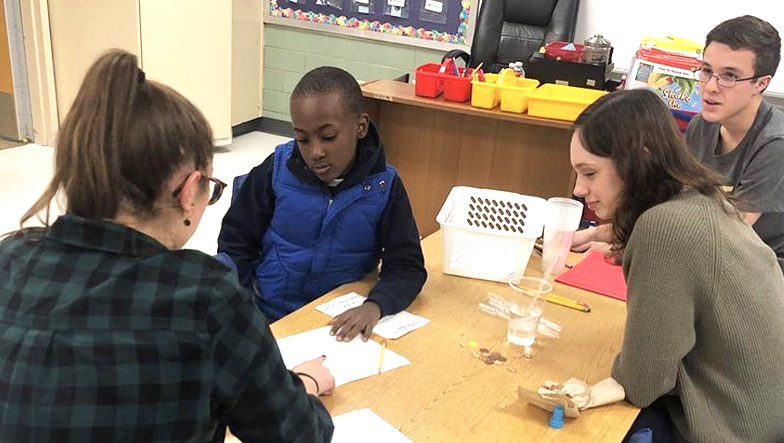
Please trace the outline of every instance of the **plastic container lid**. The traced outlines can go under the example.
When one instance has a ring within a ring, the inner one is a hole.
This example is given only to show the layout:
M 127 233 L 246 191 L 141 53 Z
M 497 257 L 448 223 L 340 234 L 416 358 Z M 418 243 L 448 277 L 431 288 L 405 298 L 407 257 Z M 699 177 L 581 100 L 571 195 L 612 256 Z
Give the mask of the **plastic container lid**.
M 545 227 L 561 231 L 576 231 L 579 226 L 582 217 L 583 209 L 583 204 L 576 200 L 568 198 L 555 197 L 548 199 L 549 208 L 549 212 Z
M 611 44 L 610 40 L 606 39 L 602 34 L 595 34 L 595 35 L 585 40 L 585 45 L 591 45 L 595 47 L 605 47 L 610 48 Z
M 597 34 L 585 40 L 584 45 L 583 61 L 587 63 L 591 63 L 606 64 L 609 60 L 611 46 L 611 42 L 600 34 Z

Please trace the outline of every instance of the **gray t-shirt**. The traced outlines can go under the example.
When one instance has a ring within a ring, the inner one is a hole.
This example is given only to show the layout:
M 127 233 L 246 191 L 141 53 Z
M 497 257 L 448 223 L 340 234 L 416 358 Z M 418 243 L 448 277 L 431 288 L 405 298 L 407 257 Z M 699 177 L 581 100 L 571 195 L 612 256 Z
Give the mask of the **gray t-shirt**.
M 752 226 L 761 239 L 775 251 L 780 266 L 784 273 L 784 114 L 763 100 L 758 110 L 754 123 L 736 149 L 725 155 L 721 155 L 720 123 L 710 123 L 697 116 L 691 121 L 686 133 L 686 139 L 691 150 L 703 164 L 712 168 L 724 177 L 726 186 L 732 189 L 733 196 L 739 200 L 744 211 L 761 213 L 760 217 Z

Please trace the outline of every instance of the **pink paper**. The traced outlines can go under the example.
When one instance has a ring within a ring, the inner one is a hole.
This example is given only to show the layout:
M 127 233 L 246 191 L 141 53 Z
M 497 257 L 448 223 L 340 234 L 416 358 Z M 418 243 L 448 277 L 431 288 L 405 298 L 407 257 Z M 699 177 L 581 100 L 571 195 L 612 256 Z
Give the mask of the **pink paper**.
M 613 264 L 612 258 L 607 258 L 600 252 L 592 252 L 587 257 L 577 264 L 570 270 L 560 275 L 556 280 L 567 285 L 590 291 L 616 299 L 626 301 L 627 293 L 627 287 L 621 266 Z

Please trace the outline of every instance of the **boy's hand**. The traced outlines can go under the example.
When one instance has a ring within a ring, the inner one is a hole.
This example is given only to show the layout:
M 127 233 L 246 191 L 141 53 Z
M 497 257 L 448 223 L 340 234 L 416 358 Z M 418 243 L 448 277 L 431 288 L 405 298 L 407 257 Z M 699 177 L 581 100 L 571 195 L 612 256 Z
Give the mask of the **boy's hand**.
M 337 341 L 351 341 L 356 335 L 362 333 L 362 341 L 368 341 L 374 327 L 380 318 L 381 313 L 380 308 L 375 302 L 365 302 L 360 306 L 352 308 L 333 318 L 330 322 L 332 326 L 330 335 L 336 336 Z

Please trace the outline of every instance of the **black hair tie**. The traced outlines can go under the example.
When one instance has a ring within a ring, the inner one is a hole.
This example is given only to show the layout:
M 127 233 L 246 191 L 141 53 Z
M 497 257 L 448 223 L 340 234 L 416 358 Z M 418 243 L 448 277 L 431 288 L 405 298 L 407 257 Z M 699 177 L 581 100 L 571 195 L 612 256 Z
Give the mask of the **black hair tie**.
M 137 80 L 140 85 L 144 83 L 146 78 L 146 76 L 143 70 L 139 69 L 138 68 Z
M 296 375 L 308 378 L 313 381 L 316 387 L 317 395 L 318 397 L 320 394 L 320 387 L 318 381 L 312 375 L 302 372 L 295 372 Z

